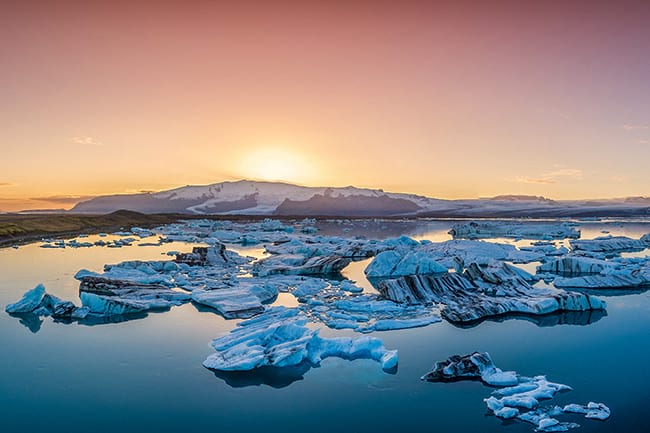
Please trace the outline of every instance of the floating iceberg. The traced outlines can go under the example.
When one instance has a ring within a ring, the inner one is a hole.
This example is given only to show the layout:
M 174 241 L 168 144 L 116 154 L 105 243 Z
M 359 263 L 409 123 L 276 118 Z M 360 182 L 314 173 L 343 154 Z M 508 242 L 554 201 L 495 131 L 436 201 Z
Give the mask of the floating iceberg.
M 441 382 L 454 381 L 468 379 L 479 379 L 487 384 L 497 386 L 506 386 L 518 384 L 518 379 L 516 373 L 511 371 L 505 372 L 495 366 L 492 360 L 487 352 L 481 353 L 476 352 L 470 355 L 462 356 L 455 355 L 450 357 L 449 360 L 436 362 L 432 370 L 420 378 L 425 381 L 436 382 Z
M 513 372 L 504 372 L 495 366 L 487 352 L 480 353 L 476 352 L 469 355 L 461 356 L 455 355 L 444 361 L 436 362 L 432 370 L 420 378 L 425 381 L 438 382 L 448 382 L 460 380 L 480 380 L 489 385 L 498 387 L 490 397 L 483 399 L 487 407 L 496 416 L 503 419 L 518 419 L 535 425 L 537 431 L 551 432 L 568 430 L 579 426 L 578 424 L 560 421 L 554 417 L 567 413 L 578 413 L 585 414 L 587 418 L 604 420 L 610 416 L 609 408 L 603 404 L 590 402 L 587 406 L 572 404 L 567 405 L 563 408 L 558 406 L 540 407 L 540 401 L 552 399 L 557 393 L 572 390 L 569 386 L 548 381 L 545 376 L 525 377 Z
M 630 238 L 622 236 L 606 236 L 604 237 L 600 237 L 590 240 L 571 240 L 570 244 L 573 250 L 579 251 L 577 250 L 592 252 L 601 252 L 608 253 L 628 251 L 638 251 L 642 250 L 646 247 L 645 241 Z
M 233 251 L 227 250 L 224 244 L 218 243 L 210 247 L 194 247 L 191 253 L 178 253 L 174 261 L 177 263 L 183 263 L 192 266 L 205 266 L 209 265 L 214 266 L 220 266 L 237 265 L 245 263 L 246 259 Z
M 568 256 L 545 263 L 537 267 L 537 272 L 539 273 L 546 272 L 561 275 L 567 277 L 572 277 L 595 274 L 598 274 L 607 269 L 612 269 L 616 266 L 613 263 L 603 260 L 586 257 L 574 256 Z
M 532 287 L 522 275 L 523 270 L 512 270 L 516 267 L 493 261 L 485 268 L 474 263 L 470 264 L 463 274 L 453 273 L 440 276 L 415 275 L 378 281 L 375 286 L 385 298 L 400 303 L 420 305 L 445 304 L 441 311 L 443 317 L 452 322 L 470 322 L 493 316 L 518 313 L 523 314 L 541 315 L 562 311 L 581 311 L 605 309 L 606 304 L 598 299 L 581 293 L 568 292 L 545 287 Z
M 15 303 L 10 304 L 5 307 L 5 311 L 10 314 L 31 313 L 40 307 L 46 292 L 45 293 L 45 288 L 41 283 L 33 289 L 26 292 L 20 300 Z
M 438 274 L 447 272 L 447 268 L 436 262 L 429 252 L 416 250 L 395 249 L 382 252 L 376 256 L 364 271 L 368 278 L 375 278 L 390 277 L 421 274 Z
M 549 223 L 527 222 L 481 221 L 470 222 L 454 224 L 449 232 L 455 239 L 507 238 L 524 239 L 554 239 L 577 238 L 580 236 L 580 231 L 575 228 L 575 225 L 568 223 Z
M 613 272 L 579 277 L 569 278 L 558 277 L 553 282 L 556 287 L 562 288 L 606 289 L 631 288 L 638 288 L 650 284 L 650 280 L 638 270 L 633 271 L 627 270 L 620 270 Z
M 276 255 L 257 261 L 253 267 L 253 274 L 257 276 L 265 276 L 281 274 L 290 275 L 322 275 L 338 273 L 350 263 L 350 259 L 337 256 L 316 256 L 307 258 L 303 256 L 285 254 L 287 255 Z
M 88 308 L 90 314 L 100 316 L 114 316 L 125 315 L 143 312 L 150 308 L 147 304 L 138 301 L 99 295 L 87 292 L 80 292 L 80 298 L 84 307 Z
M 437 308 L 419 306 L 401 305 L 382 298 L 376 294 L 363 293 L 363 289 L 355 285 L 349 280 L 337 281 L 311 277 L 275 277 L 281 280 L 275 280 L 274 284 L 283 284 L 280 290 L 292 293 L 300 303 L 302 309 L 311 317 L 334 329 L 350 329 L 362 333 L 419 327 L 424 326 L 441 321 Z
M 103 300 L 105 298 L 113 302 L 106 303 L 111 305 L 115 303 L 128 305 L 132 305 L 136 308 L 143 308 L 138 311 L 154 309 L 163 309 L 182 304 L 189 301 L 190 295 L 186 293 L 170 289 L 166 287 L 154 284 L 143 284 L 120 280 L 108 279 L 103 277 L 87 276 L 80 277 L 81 282 L 80 289 L 82 295 L 85 293 L 89 294 L 100 295 Z M 114 313 L 112 307 L 108 306 L 107 312 L 96 311 L 92 310 L 94 313 L 103 315 L 120 314 L 127 314 L 125 313 Z M 80 296 L 83 304 L 84 297 Z M 92 296 L 93 302 L 97 302 Z
M 194 290 L 191 295 L 192 300 L 200 304 L 208 306 L 215 309 L 227 319 L 240 318 L 249 318 L 262 312 L 266 309 L 263 304 L 272 301 L 278 294 L 278 289 L 271 284 L 247 282 L 240 278 L 240 282 L 229 288 L 222 288 L 210 290 Z
M 6 312 L 13 315 L 50 316 L 56 319 L 81 319 L 87 316 L 89 312 L 87 308 L 75 306 L 71 301 L 64 301 L 55 296 L 46 293 L 45 287 L 41 284 L 32 289 L 27 291 L 19 301 L 15 303 L 7 305 L 5 309 Z
M 260 316 L 239 323 L 235 329 L 225 336 L 213 340 L 212 345 L 217 352 L 206 359 L 203 364 L 206 368 L 223 371 L 245 371 L 267 366 L 282 367 L 297 366 L 305 363 L 318 366 L 323 359 L 334 356 L 346 359 L 368 358 L 380 362 L 385 371 L 394 370 L 397 366 L 397 351 L 388 351 L 379 339 L 368 337 L 348 338 L 350 337 L 328 338 L 320 337 L 318 330 L 312 330 L 306 326 L 309 320 L 300 310 L 283 307 L 273 307 Z
M 562 410 L 567 413 L 572 413 L 585 414 L 585 418 L 604 420 L 608 419 L 610 417 L 611 413 L 610 409 L 602 403 L 589 402 L 586 406 L 576 404 L 572 404 L 566 405 Z
M 526 263 L 539 261 L 545 258 L 544 254 L 528 251 L 523 251 L 518 249 L 513 245 L 471 240 L 451 240 L 446 242 L 424 244 L 420 249 L 427 252 L 440 264 L 448 268 L 453 268 L 459 263 L 476 263 L 480 265 L 487 265 L 491 260 L 507 261 L 515 263 Z

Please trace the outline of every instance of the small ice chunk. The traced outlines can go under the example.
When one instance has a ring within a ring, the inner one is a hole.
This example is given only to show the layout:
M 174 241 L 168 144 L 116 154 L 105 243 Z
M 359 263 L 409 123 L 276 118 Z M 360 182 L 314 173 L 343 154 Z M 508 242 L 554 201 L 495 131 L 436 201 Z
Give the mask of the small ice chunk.
M 563 409 L 564 412 L 571 413 L 585 414 L 585 418 L 604 420 L 608 419 L 610 417 L 611 413 L 610 409 L 602 403 L 589 402 L 586 406 L 577 404 L 572 404 L 566 405 Z
M 142 312 L 148 309 L 148 307 L 144 302 L 115 298 L 107 296 L 102 296 L 87 292 L 81 292 L 80 297 L 83 306 L 88 308 L 89 313 L 94 315 L 107 316 L 130 314 Z
M 494 410 L 493 411 L 496 416 L 505 419 L 510 419 L 515 417 L 519 414 L 519 410 L 515 408 L 509 407 L 502 407 L 502 408 Z
M 7 305 L 5 309 L 6 312 L 12 314 L 29 313 L 35 311 L 41 304 L 45 295 L 45 288 L 41 283 L 33 289 L 27 291 L 19 301 L 15 303 Z

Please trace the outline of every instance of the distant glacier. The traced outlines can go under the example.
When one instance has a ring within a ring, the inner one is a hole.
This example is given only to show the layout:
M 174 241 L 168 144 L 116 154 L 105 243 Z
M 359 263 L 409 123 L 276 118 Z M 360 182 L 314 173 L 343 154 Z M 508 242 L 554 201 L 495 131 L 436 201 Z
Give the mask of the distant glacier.
M 242 180 L 201 186 L 187 186 L 161 192 L 100 196 L 79 203 L 69 212 L 78 213 L 108 213 L 122 209 L 146 213 L 181 213 L 203 215 L 256 215 L 311 216 L 376 217 L 400 216 L 473 218 L 482 217 L 635 217 L 650 217 L 650 198 L 641 197 L 601 200 L 589 200 L 555 201 L 543 197 L 510 195 L 487 198 L 455 200 L 438 199 L 412 194 L 384 192 L 380 189 L 369 189 L 353 187 L 307 187 L 285 183 Z

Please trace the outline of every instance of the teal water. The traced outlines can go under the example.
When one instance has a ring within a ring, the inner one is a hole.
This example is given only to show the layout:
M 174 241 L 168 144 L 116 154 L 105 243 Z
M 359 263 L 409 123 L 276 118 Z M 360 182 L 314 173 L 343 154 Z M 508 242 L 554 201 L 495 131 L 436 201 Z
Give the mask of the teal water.
M 572 385 L 573 391 L 554 397 L 552 404 L 603 402 L 612 409 L 612 417 L 605 422 L 583 419 L 580 415 L 559 417 L 582 424 L 576 432 L 624 431 L 647 432 L 645 412 L 650 395 L 650 376 L 647 365 L 650 358 L 650 291 L 602 297 L 608 302 L 607 315 L 587 325 L 551 325 L 553 320 L 537 323 L 527 320 L 487 321 L 466 330 L 443 322 L 423 328 L 377 333 L 387 348 L 399 350 L 399 369 L 394 375 L 384 373 L 376 362 L 368 360 L 347 361 L 330 357 L 320 367 L 279 377 L 274 372 L 218 377 L 200 364 L 213 351 L 208 342 L 228 331 L 236 323 L 188 304 L 138 320 L 94 326 L 68 325 L 45 320 L 35 333 L 5 312 L 0 313 L 0 399 L 1 431 L 96 432 L 160 432 L 228 430 L 243 432 L 275 432 L 283 431 L 335 432 L 433 431 L 440 432 L 533 432 L 531 424 L 502 421 L 488 414 L 483 400 L 491 390 L 477 382 L 427 383 L 418 380 L 435 362 L 453 355 L 487 350 L 499 367 L 528 375 L 546 374 L 549 380 Z M 191 248 L 177 243 L 158 247 L 99 248 L 54 250 L 38 248 L 38 244 L 0 251 L 0 305 L 2 309 L 38 283 L 44 283 L 48 291 L 66 299 L 77 299 L 77 283 L 71 276 L 81 268 L 100 270 L 103 264 L 132 259 L 160 259 L 165 251 Z M 382 238 L 405 234 L 421 239 L 444 240 L 451 222 L 351 224 L 344 233 L 340 224 L 323 224 L 321 233 Z M 596 237 L 604 230 L 637 238 L 650 230 L 650 223 L 591 223 L 582 223 L 583 238 Z M 346 272 L 352 278 L 362 279 L 362 266 L 355 265 Z M 353 335 L 348 331 L 322 330 L 324 335 Z

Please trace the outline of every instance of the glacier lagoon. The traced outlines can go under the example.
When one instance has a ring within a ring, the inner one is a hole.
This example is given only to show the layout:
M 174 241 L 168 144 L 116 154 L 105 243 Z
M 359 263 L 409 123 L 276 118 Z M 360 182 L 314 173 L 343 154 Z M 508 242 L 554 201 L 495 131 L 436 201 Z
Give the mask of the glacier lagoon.
M 553 404 L 605 402 L 613 413 L 607 422 L 588 420 L 579 415 L 563 417 L 582 425 L 578 431 L 644 431 L 642 407 L 649 396 L 650 380 L 645 369 L 650 349 L 647 338 L 650 321 L 650 296 L 644 289 L 630 290 L 595 291 L 607 304 L 607 314 L 573 324 L 553 325 L 555 321 L 520 318 L 509 320 L 488 320 L 471 327 L 456 326 L 444 321 L 426 327 L 373 333 L 387 348 L 399 350 L 399 366 L 395 374 L 386 374 L 373 360 L 326 358 L 318 368 L 277 371 L 267 369 L 249 373 L 215 373 L 200 366 L 204 359 L 215 351 L 208 345 L 213 338 L 226 334 L 238 320 L 227 320 L 211 311 L 188 304 L 126 322 L 89 326 L 55 323 L 48 317 L 41 323 L 23 323 L 5 313 L 0 314 L 0 343 L 4 349 L 0 389 L 4 431 L 50 430 L 129 431 L 148 429 L 161 431 L 196 430 L 226 428 L 242 431 L 304 429 L 311 431 L 382 431 L 427 429 L 441 431 L 533 431 L 531 424 L 501 420 L 491 415 L 483 401 L 492 390 L 478 382 L 428 383 L 418 380 L 434 363 L 454 355 L 486 350 L 499 366 L 527 375 L 545 374 L 551 381 L 569 384 L 574 390 L 554 397 Z M 42 282 L 49 292 L 78 304 L 79 282 L 72 277 L 82 268 L 100 271 L 105 264 L 133 260 L 164 260 L 169 250 L 190 251 L 193 244 L 177 242 L 155 246 L 136 246 L 148 238 L 121 248 L 40 248 L 40 243 L 0 251 L 0 306 L 17 301 L 26 290 Z M 448 232 L 455 221 L 340 221 L 316 224 L 320 235 L 383 239 L 402 235 L 439 242 L 450 239 Z M 584 239 L 591 239 L 607 233 L 637 239 L 650 231 L 650 222 L 611 221 L 577 223 Z M 351 263 L 342 273 L 369 292 L 375 291 L 363 275 L 367 260 Z M 262 256 L 260 246 L 228 245 L 244 255 Z M 359 336 L 352 331 L 323 329 L 320 334 L 326 337 Z M 508 238 L 487 238 L 491 241 L 525 246 L 531 241 Z M 274 304 L 295 306 L 293 295 L 281 294 Z M 648 251 L 623 252 L 623 256 L 645 257 Z M 519 266 L 534 273 L 535 263 Z M 78 241 L 95 241 L 101 238 L 93 236 Z M 569 247 L 569 239 L 556 242 Z M 107 235 L 104 240 L 121 239 Z

